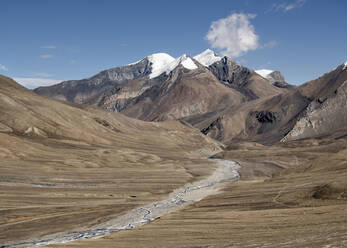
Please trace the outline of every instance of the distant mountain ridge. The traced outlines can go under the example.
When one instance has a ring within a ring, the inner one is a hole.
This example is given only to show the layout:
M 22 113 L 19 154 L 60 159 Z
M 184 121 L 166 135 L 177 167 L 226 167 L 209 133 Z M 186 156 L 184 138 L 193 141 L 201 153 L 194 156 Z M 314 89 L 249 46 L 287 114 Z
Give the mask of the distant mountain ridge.
M 170 55 L 163 53 L 152 54 L 137 62 L 124 66 L 103 71 L 88 79 L 67 81 L 53 86 L 36 88 L 35 92 L 41 95 L 77 103 L 96 105 L 115 112 L 120 112 L 131 117 L 149 121 L 158 120 L 178 119 L 192 115 L 201 114 L 221 109 L 231 105 L 235 106 L 247 101 L 270 95 L 274 95 L 286 91 L 270 84 L 268 79 L 263 78 L 251 70 L 235 62 L 227 57 L 221 57 L 211 50 L 208 49 L 192 58 L 185 54 L 175 59 Z
M 250 140 L 262 143 L 270 143 L 322 135 L 330 135 L 347 126 L 345 96 L 345 86 L 347 79 L 347 63 L 342 64 L 332 71 L 317 79 L 299 86 L 288 85 L 279 71 L 261 70 L 254 71 L 238 63 L 227 57 L 221 57 L 209 49 L 196 56 L 192 57 L 185 54 L 176 58 L 164 53 L 154 54 L 132 64 L 103 71 L 88 79 L 68 81 L 53 86 L 36 88 L 35 92 L 41 95 L 77 103 L 94 105 L 138 119 L 148 121 L 182 120 L 198 128 L 202 133 L 220 141 L 227 143 L 237 140 Z

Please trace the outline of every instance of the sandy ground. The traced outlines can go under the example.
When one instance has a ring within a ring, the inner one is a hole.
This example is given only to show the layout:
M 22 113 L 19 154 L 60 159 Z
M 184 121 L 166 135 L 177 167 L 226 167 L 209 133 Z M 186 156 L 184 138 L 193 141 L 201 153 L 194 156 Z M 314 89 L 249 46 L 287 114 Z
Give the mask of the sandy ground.
M 73 232 L 87 229 L 123 215 L 133 209 L 165 199 L 176 189 L 190 183 L 210 176 L 217 166 L 205 158 L 220 150 L 221 144 L 203 135 L 198 131 L 178 121 L 173 121 L 162 123 L 150 123 L 128 118 L 122 115 L 91 106 L 72 104 L 41 97 L 19 85 L 11 79 L 0 75 L 0 246 L 37 239 L 44 236 L 65 232 Z
M 237 170 L 240 166 L 236 163 L 228 160 L 215 159 L 216 162 L 219 166 L 211 175 L 204 179 L 186 185 L 173 191 L 167 199 L 136 208 L 127 213 L 116 218 L 92 227 L 88 229 L 80 230 L 72 232 L 44 236 L 36 240 L 26 241 L 3 246 L 7 248 L 22 248 L 42 246 L 58 243 L 66 243 L 78 240 L 100 237 L 116 232 L 129 230 L 149 223 L 167 214 L 181 209 L 210 195 L 216 194 L 227 183 L 237 180 L 239 177 Z
M 227 185 L 222 192 L 207 197 L 179 211 L 166 215 L 151 223 L 128 231 L 112 234 L 99 239 L 79 241 L 65 244 L 53 245 L 48 247 L 118 247 L 165 247 L 169 248 L 186 247 L 292 247 L 347 247 L 347 142 L 343 140 L 316 140 L 277 146 L 267 147 L 252 143 L 232 146 L 218 156 L 227 159 L 234 159 L 245 163 L 241 168 L 240 172 L 245 178 Z

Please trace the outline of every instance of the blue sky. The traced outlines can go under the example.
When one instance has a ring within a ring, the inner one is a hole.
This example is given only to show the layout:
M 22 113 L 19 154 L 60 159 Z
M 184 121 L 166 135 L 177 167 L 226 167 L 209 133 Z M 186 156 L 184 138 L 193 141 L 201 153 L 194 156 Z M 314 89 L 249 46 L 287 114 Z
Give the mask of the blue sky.
M 102 70 L 131 63 L 153 53 L 164 52 L 176 57 L 185 53 L 193 56 L 208 48 L 232 56 L 235 60 L 252 69 L 267 69 L 280 70 L 289 83 L 299 84 L 317 77 L 347 60 L 347 0 L 293 0 L 275 1 L 267 0 L 223 1 L 199 0 L 183 1 L 179 0 L 115 1 L 98 0 L 92 1 L 68 0 L 0 0 L 1 13 L 0 18 L 1 29 L 0 50 L 0 74 L 16 78 L 28 79 L 25 86 L 30 87 L 57 82 L 53 80 L 82 79 L 93 75 Z M 236 27 L 231 24 L 223 28 L 223 20 L 229 20 L 233 14 L 243 18 L 243 22 L 239 25 L 245 35 L 256 35 L 246 44 L 234 44 L 240 40 L 230 34 L 239 34 L 239 30 L 227 30 Z M 217 26 L 214 31 L 221 37 L 219 43 L 205 38 L 214 21 Z M 239 46 L 241 50 L 231 49 Z

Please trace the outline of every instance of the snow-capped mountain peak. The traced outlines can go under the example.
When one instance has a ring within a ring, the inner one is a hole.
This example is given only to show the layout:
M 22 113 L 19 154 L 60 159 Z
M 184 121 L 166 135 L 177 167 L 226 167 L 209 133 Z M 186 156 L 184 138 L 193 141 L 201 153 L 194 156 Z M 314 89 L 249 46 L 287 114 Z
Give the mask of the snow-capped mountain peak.
M 265 69 L 261 69 L 263 70 L 256 70 L 255 72 L 261 76 L 269 81 L 270 83 L 275 85 L 275 83 L 277 87 L 279 84 L 286 85 L 285 80 L 285 79 L 281 73 L 280 71 L 276 71 Z
M 182 66 L 190 70 L 196 69 L 198 68 L 197 66 L 190 57 L 185 54 L 183 54 L 183 55 L 176 59 L 175 63 L 172 64 L 175 64 L 174 68 L 178 66 L 180 64 L 182 64 Z
M 151 73 L 149 76 L 150 78 L 154 78 L 162 74 L 162 73 L 167 71 L 167 70 L 170 66 L 175 60 L 175 58 L 174 58 L 168 54 L 164 53 L 156 53 L 146 57 L 151 64 L 151 69 L 152 67 Z
M 151 55 L 150 55 L 145 58 L 146 59 L 150 62 L 151 66 L 151 73 L 149 74 L 149 78 L 151 79 L 157 77 L 163 73 L 169 74 L 174 69 L 181 64 L 184 68 L 191 70 L 197 69 L 198 67 L 194 62 L 191 57 L 187 56 L 189 55 L 184 54 L 176 59 L 168 54 L 164 53 L 156 53 Z M 135 65 L 144 60 L 142 60 L 135 62 L 128 65 Z
M 264 78 L 268 79 L 270 78 L 270 74 L 274 72 L 273 70 L 263 69 L 259 70 L 255 70 L 255 72 Z
M 185 54 L 176 59 L 167 54 L 155 54 L 151 55 L 146 58 L 151 62 L 152 70 L 151 74 L 149 76 L 151 79 L 156 77 L 160 75 L 165 72 L 167 74 L 168 74 L 178 66 L 182 63 L 182 66 L 190 70 L 196 69 L 198 68 L 197 66 L 190 57 Z
M 347 60 L 345 63 L 344 61 L 344 66 L 342 70 L 345 70 L 347 67 Z
M 200 63 L 201 64 L 207 67 L 216 62 L 222 59 L 222 57 L 218 56 L 215 52 L 209 49 L 206 49 L 205 51 L 195 56 L 194 55 L 194 59 Z

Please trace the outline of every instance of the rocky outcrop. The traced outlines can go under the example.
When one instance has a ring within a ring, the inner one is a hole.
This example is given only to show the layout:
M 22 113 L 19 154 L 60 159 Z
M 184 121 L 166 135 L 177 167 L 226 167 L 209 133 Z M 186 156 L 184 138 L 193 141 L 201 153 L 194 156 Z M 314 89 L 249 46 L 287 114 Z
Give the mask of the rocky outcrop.
M 66 101 L 87 104 L 96 104 L 98 97 L 108 91 L 111 91 L 118 87 L 126 81 L 146 77 L 151 71 L 151 63 L 145 58 L 137 63 L 121 67 L 118 67 L 103 71 L 88 79 L 65 81 L 57 85 L 45 87 L 40 87 L 34 90 L 37 94 Z
M 269 74 L 267 78 L 270 82 L 271 83 L 273 84 L 277 82 L 280 83 L 286 82 L 285 81 L 284 76 L 282 75 L 280 71 L 273 71 L 273 72 Z
M 235 62 L 231 59 L 227 57 L 223 57 L 221 60 L 214 63 L 208 67 L 211 72 L 215 75 L 218 80 L 222 82 L 229 87 L 234 89 L 238 91 L 245 96 L 248 101 L 260 98 L 264 96 L 268 96 L 283 93 L 283 90 L 276 87 L 268 83 L 268 81 L 253 71 Z
M 291 89 L 295 87 L 285 82 L 284 76 L 282 75 L 280 71 L 274 71 L 266 69 L 261 69 L 263 70 L 256 70 L 255 72 L 261 76 L 274 86 L 279 88 L 286 89 Z
M 246 84 L 247 80 L 248 79 L 251 72 L 250 70 L 235 62 L 231 59 L 227 57 L 223 57 L 221 60 L 216 62 L 209 66 L 210 71 L 221 81 L 228 84 L 229 85 L 238 86 L 242 86 Z
M 342 129 L 347 129 L 347 123 L 347 79 L 341 86 L 330 95 L 326 97 L 322 98 L 318 98 L 310 103 L 310 104 L 306 110 L 304 116 L 300 118 L 294 127 L 282 140 L 283 142 L 286 141 L 314 137 L 331 134 Z
M 218 140 L 220 140 L 222 139 L 223 131 L 223 126 L 221 121 L 222 119 L 222 117 L 219 117 L 214 121 L 207 127 L 202 129 L 201 131 L 203 134 L 211 136 Z

